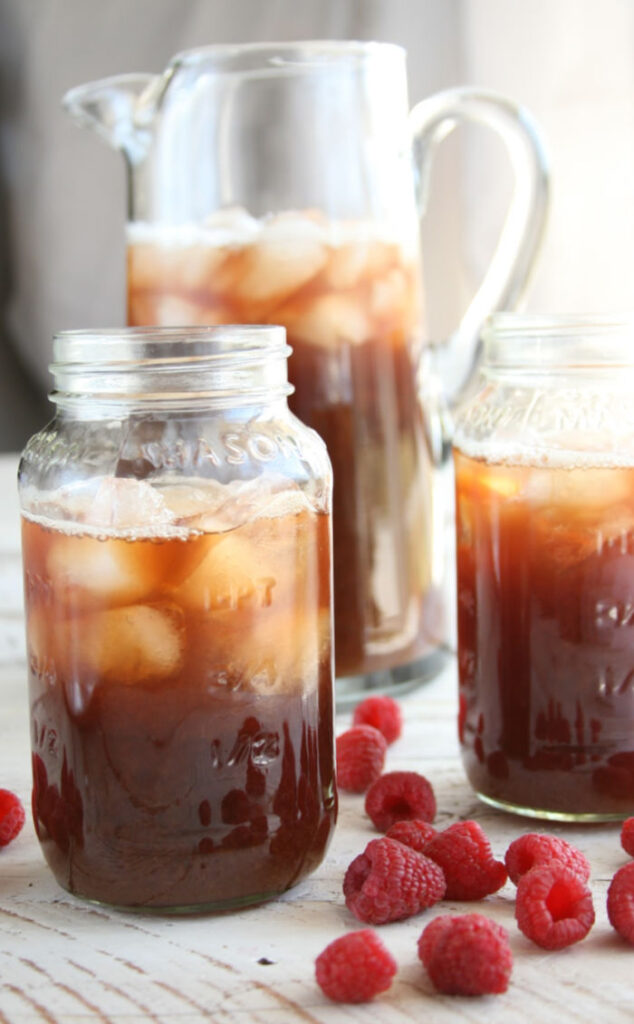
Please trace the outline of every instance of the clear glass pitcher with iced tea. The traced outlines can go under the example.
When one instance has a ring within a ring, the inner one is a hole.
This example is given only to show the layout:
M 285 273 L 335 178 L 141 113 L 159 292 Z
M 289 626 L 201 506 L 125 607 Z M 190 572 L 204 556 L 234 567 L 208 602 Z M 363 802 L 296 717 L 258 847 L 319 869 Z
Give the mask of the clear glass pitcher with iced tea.
M 447 452 L 447 420 L 440 408 L 460 394 L 477 361 L 478 328 L 492 308 L 513 308 L 521 294 L 540 239 L 547 205 L 547 172 L 539 135 L 527 113 L 500 97 L 460 88 L 434 96 L 408 111 L 405 51 L 394 44 L 327 42 L 207 47 L 176 55 L 163 74 L 119 76 L 75 88 L 65 98 L 66 109 L 124 153 L 128 175 L 128 323 L 134 325 L 265 323 L 285 325 L 291 347 L 292 410 L 325 439 L 334 468 L 334 569 L 336 666 L 340 698 L 368 687 L 406 688 L 436 668 L 445 639 L 436 554 L 443 541 L 433 534 L 432 495 L 433 464 Z M 458 123 L 467 119 L 485 123 L 502 135 L 515 171 L 516 189 L 492 264 L 464 317 L 444 349 L 451 353 L 452 377 L 437 388 L 425 339 L 419 228 L 434 145 Z

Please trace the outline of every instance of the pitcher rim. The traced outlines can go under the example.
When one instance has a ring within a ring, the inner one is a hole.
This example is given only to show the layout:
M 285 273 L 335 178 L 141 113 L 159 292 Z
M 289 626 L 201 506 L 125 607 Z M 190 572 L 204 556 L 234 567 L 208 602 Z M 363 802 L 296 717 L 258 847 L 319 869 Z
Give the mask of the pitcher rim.
M 202 63 L 206 59 L 217 57 L 219 61 L 218 73 L 233 74 L 252 74 L 270 75 L 309 72 L 327 66 L 327 58 L 346 58 L 348 63 L 359 64 L 377 55 L 397 57 L 402 61 L 406 55 L 406 48 L 397 43 L 371 40 L 308 39 L 302 40 L 240 43 L 220 43 L 179 50 L 169 61 L 166 70 L 174 72 L 179 68 Z M 250 56 L 261 59 L 257 62 L 243 68 L 231 66 L 231 61 L 237 58 Z M 293 62 L 275 64 L 266 62 L 266 55 L 271 60 L 277 56 L 281 58 L 294 51 L 297 59 Z M 322 58 L 318 64 L 315 58 Z

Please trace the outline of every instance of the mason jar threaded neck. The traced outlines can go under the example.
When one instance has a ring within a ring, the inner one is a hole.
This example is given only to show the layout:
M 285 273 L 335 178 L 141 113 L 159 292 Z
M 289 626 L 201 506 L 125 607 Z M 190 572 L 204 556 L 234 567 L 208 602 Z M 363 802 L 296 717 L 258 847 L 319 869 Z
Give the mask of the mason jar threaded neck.
M 68 406 L 88 399 L 110 405 L 118 403 L 167 407 L 213 405 L 222 407 L 285 399 L 294 389 L 288 382 L 287 359 L 292 350 L 286 343 L 286 333 L 284 327 L 267 325 L 223 325 L 204 327 L 143 327 L 64 331 L 54 335 L 53 362 L 49 367 L 54 379 L 54 388 L 49 397 L 58 405 Z
M 483 371 L 485 375 L 517 371 L 542 374 L 575 373 L 599 374 L 621 369 L 626 373 L 634 371 L 634 314 L 615 315 L 603 314 L 570 314 L 532 315 L 501 312 L 489 316 L 482 333 L 484 348 Z

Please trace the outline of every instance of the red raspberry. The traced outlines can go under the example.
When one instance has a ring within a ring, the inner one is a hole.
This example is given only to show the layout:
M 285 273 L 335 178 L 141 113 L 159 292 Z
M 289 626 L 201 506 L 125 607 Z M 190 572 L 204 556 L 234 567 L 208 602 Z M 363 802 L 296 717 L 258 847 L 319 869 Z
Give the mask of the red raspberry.
M 627 854 L 634 857 L 634 817 L 630 817 L 623 822 L 620 836 L 621 844 Z
M 436 918 L 423 930 L 418 942 L 418 954 L 437 990 L 450 995 L 475 995 L 501 993 L 507 990 L 513 963 L 507 932 L 503 927 L 483 915 L 472 913 L 458 916 L 443 915 Z
M 402 730 L 402 712 L 398 703 L 392 698 L 388 696 L 370 696 L 363 700 L 354 710 L 352 725 L 368 724 L 378 729 L 384 736 L 388 745 L 400 737 Z
M 340 789 L 356 793 L 365 792 L 371 784 L 379 778 L 383 769 L 387 747 L 386 740 L 379 730 L 369 725 L 359 725 L 349 729 L 338 737 L 336 741 L 337 771 L 337 783 Z
M 554 860 L 548 864 L 536 866 L 519 878 L 517 889 L 515 915 L 519 929 L 530 939 L 543 948 L 551 950 L 561 949 L 583 939 L 592 927 L 595 917 L 591 893 L 584 880 L 573 871 Z
M 4 789 L 0 789 L 0 847 L 8 845 L 18 834 L 24 825 L 25 819 L 25 813 L 24 808 L 19 798 L 11 791 Z
M 397 821 L 417 819 L 432 822 L 436 813 L 436 802 L 433 790 L 427 779 L 418 773 L 409 771 L 394 771 L 383 774 L 368 790 L 365 802 L 365 810 L 378 830 L 384 832 Z
M 366 929 L 344 935 L 330 943 L 317 958 L 315 964 L 316 980 L 326 996 L 335 1002 L 358 1003 L 367 1001 L 389 988 L 397 969 L 397 963 L 373 930 Z
M 404 820 L 395 822 L 386 832 L 386 837 L 396 840 L 413 849 L 420 853 L 424 853 L 424 847 L 431 838 L 438 833 L 430 823 L 415 819 L 412 820 Z
M 554 836 L 537 833 L 525 833 L 512 842 L 505 855 L 505 862 L 510 879 L 516 884 L 521 876 L 534 867 L 555 861 L 575 872 L 584 882 L 590 878 L 590 865 L 586 857 L 580 851 L 565 840 Z
M 634 863 L 628 863 L 617 871 L 611 880 L 607 896 L 607 912 L 610 923 L 621 936 L 629 943 L 634 944 Z
M 347 907 L 361 921 L 373 924 L 380 924 L 409 917 L 439 901 L 445 894 L 445 880 L 441 869 L 426 857 L 397 841 L 383 837 L 369 842 L 364 852 L 351 862 L 344 877 L 343 890 Z
M 487 837 L 476 821 L 465 821 L 453 824 L 443 831 L 436 834 L 425 846 L 424 854 L 436 862 L 443 870 L 447 883 L 446 898 L 456 900 L 477 900 L 495 892 L 503 886 L 507 878 L 507 872 L 503 862 L 495 860 Z

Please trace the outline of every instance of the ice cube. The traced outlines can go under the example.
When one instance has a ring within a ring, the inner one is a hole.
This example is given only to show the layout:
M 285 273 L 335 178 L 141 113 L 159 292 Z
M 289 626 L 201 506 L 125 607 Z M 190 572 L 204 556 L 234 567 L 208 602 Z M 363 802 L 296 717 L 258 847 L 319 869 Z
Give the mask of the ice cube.
M 591 509 L 606 508 L 631 499 L 631 470 L 615 467 L 597 467 L 581 466 L 577 468 L 551 470 L 552 488 L 550 499 L 553 503 L 574 506 L 580 510 Z M 579 447 L 579 438 L 575 437 L 571 442 L 571 450 Z M 564 438 L 558 436 L 558 442 L 565 444 Z
M 371 337 L 371 326 L 363 304 L 344 294 L 322 294 L 300 307 L 297 303 L 295 310 L 279 311 L 281 321 L 286 325 L 291 343 L 293 339 L 325 347 L 333 348 L 345 344 L 358 345 Z
M 127 270 L 129 285 L 132 290 L 141 289 L 155 290 L 163 279 L 163 248 L 155 244 L 138 242 L 128 246 L 127 255 Z
M 204 296 L 201 302 L 184 296 L 166 293 L 155 298 L 153 306 L 155 322 L 165 326 L 171 326 L 178 327 L 188 325 L 201 326 L 231 323 L 235 318 L 229 308 L 220 302 L 214 302 L 211 296 Z
M 331 624 L 329 611 L 323 609 L 316 615 L 306 611 L 298 613 L 293 610 L 286 610 L 276 614 L 270 619 L 257 621 L 245 640 L 240 669 L 247 687 L 260 695 L 303 692 L 308 693 L 318 685 L 320 662 L 329 654 L 331 639 Z
M 118 532 L 127 531 L 150 535 L 159 528 L 171 525 L 172 515 L 159 491 L 144 481 L 128 478 L 105 477 L 100 483 L 87 513 L 89 525 L 101 527 Z
M 283 516 L 294 516 L 304 512 L 311 511 L 311 505 L 308 497 L 302 490 L 298 489 L 285 489 L 272 494 L 266 500 L 261 503 L 257 513 L 258 518 L 275 518 Z
M 308 502 L 301 491 L 287 489 L 262 495 L 256 481 L 252 481 L 243 493 L 228 498 L 226 504 L 210 516 L 210 526 L 219 518 L 226 532 L 210 533 L 205 539 L 207 546 L 205 556 L 179 587 L 178 598 L 187 608 L 207 612 L 222 609 L 236 609 L 274 602 L 277 607 L 293 601 L 296 594 L 317 585 L 306 574 L 315 572 L 315 558 L 311 557 L 315 543 L 316 518 L 308 511 Z M 227 522 L 238 523 L 235 529 L 226 531 Z M 248 505 L 249 495 L 254 501 Z
M 336 289 L 347 289 L 356 287 L 364 277 L 369 281 L 386 274 L 398 261 L 400 254 L 396 246 L 376 239 L 370 239 L 361 235 L 357 240 L 344 241 L 331 250 L 325 276 L 329 284 Z
M 319 273 L 326 263 L 327 251 L 322 228 L 309 219 L 297 217 L 275 218 L 266 227 L 260 239 L 245 252 L 240 275 L 235 282 L 235 289 L 238 296 L 251 304 L 260 304 L 269 308 L 273 303 L 287 298 Z
M 370 303 L 370 310 L 373 317 L 383 320 L 388 319 L 403 320 L 403 315 L 411 298 L 407 278 L 401 269 L 393 268 L 388 274 L 377 278 L 371 288 Z
M 209 243 L 215 245 L 243 246 L 249 244 L 259 236 L 262 230 L 262 224 L 241 207 L 234 206 L 217 210 L 208 215 L 203 222 L 202 229 L 204 236 Z
M 184 632 L 181 612 L 176 606 L 165 603 L 161 605 L 133 605 L 83 616 L 67 626 L 67 651 L 77 666 L 80 676 L 84 673 L 91 674 L 102 682 L 114 682 L 124 685 L 133 685 L 145 682 L 163 680 L 178 673 L 182 660 L 184 647 Z
M 91 537 L 60 534 L 54 538 L 49 550 L 46 567 L 58 600 L 68 598 L 68 591 L 78 587 L 82 594 L 72 603 L 90 602 L 106 602 L 118 605 L 136 602 L 150 593 L 155 582 L 154 578 L 145 571 L 140 556 L 139 542 L 129 542 L 119 539 L 102 540 Z
M 129 326 L 141 326 L 161 323 L 160 312 L 161 294 L 137 289 L 131 281 L 128 293 L 127 318 Z
M 356 243 L 346 243 L 331 249 L 325 274 L 325 278 L 330 286 L 336 289 L 343 290 L 353 288 L 360 282 L 366 270 L 368 262 L 368 245 L 362 242 Z
M 227 486 L 213 479 L 205 480 L 197 478 L 184 478 L 175 483 L 170 483 L 159 487 L 166 506 L 170 511 L 175 525 L 185 525 L 193 529 L 200 529 L 203 516 L 212 514 L 221 508 L 227 502 Z
M 264 593 L 267 587 L 275 584 L 275 576 L 258 546 L 249 536 L 239 529 L 207 537 L 207 553 L 196 568 L 181 585 L 178 592 L 178 600 L 186 608 L 206 612 L 237 609 L 250 601 L 256 601 L 260 592 Z

